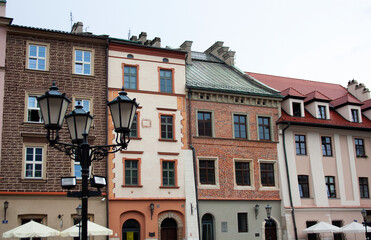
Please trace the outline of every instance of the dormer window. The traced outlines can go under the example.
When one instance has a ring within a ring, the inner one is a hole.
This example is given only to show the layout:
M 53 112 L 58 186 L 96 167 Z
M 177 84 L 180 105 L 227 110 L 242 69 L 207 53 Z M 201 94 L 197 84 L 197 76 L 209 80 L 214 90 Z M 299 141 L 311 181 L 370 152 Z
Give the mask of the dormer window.
M 301 103 L 295 102 L 292 103 L 293 112 L 293 116 L 296 117 L 300 117 L 302 116 L 301 111 Z
M 326 106 L 322 105 L 318 105 L 318 118 L 321 119 L 327 119 L 326 114 Z
M 358 109 L 351 109 L 351 112 L 352 122 L 358 123 L 360 122 L 359 119 L 359 113 Z

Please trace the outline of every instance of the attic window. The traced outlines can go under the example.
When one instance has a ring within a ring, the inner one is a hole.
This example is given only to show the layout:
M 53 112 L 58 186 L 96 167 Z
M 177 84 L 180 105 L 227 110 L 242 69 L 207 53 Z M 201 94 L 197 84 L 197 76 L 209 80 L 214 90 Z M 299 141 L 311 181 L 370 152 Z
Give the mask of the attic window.
M 206 95 L 206 99 L 209 100 L 210 96 L 208 95 Z
M 257 104 L 260 105 L 260 100 L 257 100 Z
M 244 103 L 244 100 L 242 99 L 239 101 L 242 103 Z
M 129 54 L 128 53 L 127 58 L 132 59 L 135 57 L 131 54 Z
M 295 102 L 292 103 L 293 112 L 293 116 L 296 117 L 301 117 L 301 103 Z
M 262 104 L 265 105 L 266 105 L 266 101 L 263 101 Z
M 356 109 L 351 109 L 352 121 L 353 122 L 357 123 L 361 122 L 359 120 L 358 110 Z
M 200 99 L 203 99 L 204 97 L 205 96 L 201 94 L 200 97 Z
M 163 58 L 162 62 L 167 63 L 169 63 L 169 59 L 165 58 Z
M 235 102 L 238 103 L 238 98 L 235 98 Z

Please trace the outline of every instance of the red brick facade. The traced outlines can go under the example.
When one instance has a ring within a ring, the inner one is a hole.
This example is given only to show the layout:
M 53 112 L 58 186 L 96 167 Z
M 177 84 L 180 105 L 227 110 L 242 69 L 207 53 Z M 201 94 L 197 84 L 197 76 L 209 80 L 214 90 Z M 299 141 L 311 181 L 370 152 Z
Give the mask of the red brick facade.
M 106 42 L 104 38 L 82 36 L 78 35 L 10 26 L 8 32 L 6 54 L 5 93 L 4 106 L 4 115 L 0 179 L 0 192 L 62 192 L 59 178 L 72 175 L 72 162 L 65 154 L 48 146 L 45 166 L 46 174 L 44 178 L 39 180 L 23 179 L 24 170 L 24 144 L 47 143 L 46 134 L 43 123 L 29 123 L 25 121 L 25 115 L 27 111 L 27 93 L 42 95 L 55 82 L 61 93 L 65 92 L 67 97 L 71 99 L 75 97 L 84 96 L 88 97 L 92 100 L 91 107 L 94 117 L 94 122 L 89 135 L 89 144 L 106 144 L 106 81 L 107 77 L 106 68 Z M 46 44 L 49 49 L 49 71 L 28 70 L 26 66 L 27 45 L 29 41 Z M 73 47 L 94 50 L 94 76 L 86 76 L 73 74 Z M 92 171 L 97 175 L 106 176 L 106 161 L 94 162 Z M 66 123 L 61 133 L 61 141 L 70 142 Z M 74 107 L 72 101 L 67 112 L 71 112 Z

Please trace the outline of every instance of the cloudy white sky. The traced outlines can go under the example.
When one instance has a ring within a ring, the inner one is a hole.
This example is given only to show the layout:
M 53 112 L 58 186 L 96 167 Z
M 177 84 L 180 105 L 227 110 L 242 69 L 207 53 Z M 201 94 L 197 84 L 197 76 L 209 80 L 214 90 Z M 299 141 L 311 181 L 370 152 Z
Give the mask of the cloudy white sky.
M 97 34 L 107 34 L 113 37 L 128 39 L 129 29 L 133 36 L 143 32 L 147 32 L 148 38 L 161 37 L 162 46 L 178 47 L 186 40 L 193 41 L 192 51 L 204 51 L 216 41 L 223 41 L 225 46 L 236 52 L 236 66 L 244 71 L 248 71 L 318 81 L 337 83 L 346 86 L 348 81 L 353 78 L 371 88 L 371 1 L 367 0 L 181 0 L 130 0 L 7 0 L 7 17 L 14 18 L 13 24 L 67 31 L 71 29 L 70 11 L 74 21 L 82 21 L 87 31 Z

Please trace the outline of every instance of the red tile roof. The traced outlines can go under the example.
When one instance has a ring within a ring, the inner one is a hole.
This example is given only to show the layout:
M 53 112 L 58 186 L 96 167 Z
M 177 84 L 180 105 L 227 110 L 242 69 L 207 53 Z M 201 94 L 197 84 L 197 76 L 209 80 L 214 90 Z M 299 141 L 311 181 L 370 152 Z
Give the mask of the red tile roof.
M 308 102 L 312 100 L 317 100 L 329 102 L 332 100 L 330 99 L 324 95 L 320 92 L 316 90 L 312 92 L 311 92 L 307 94 L 306 93 L 306 98 L 304 102 Z
M 295 89 L 290 87 L 291 88 L 288 88 L 282 91 L 281 94 L 281 95 L 285 97 L 288 96 L 300 98 L 304 99 L 305 97 L 305 96 Z
M 368 100 L 367 100 L 363 102 L 365 104 L 360 108 L 363 110 L 367 110 L 371 108 L 371 99 L 370 99 Z
M 249 72 L 245 72 L 250 76 L 263 83 L 279 91 L 282 91 L 290 87 L 295 89 L 302 94 L 306 95 L 314 91 L 319 91 L 330 99 L 333 100 L 339 98 L 339 96 L 343 96 L 348 93 L 347 89 L 339 84 L 326 83 L 300 79 L 277 76 Z
M 350 94 L 347 94 L 343 96 L 338 98 L 339 99 L 335 99 L 330 103 L 335 107 L 336 107 L 347 104 L 359 105 L 363 105 L 364 104 Z

